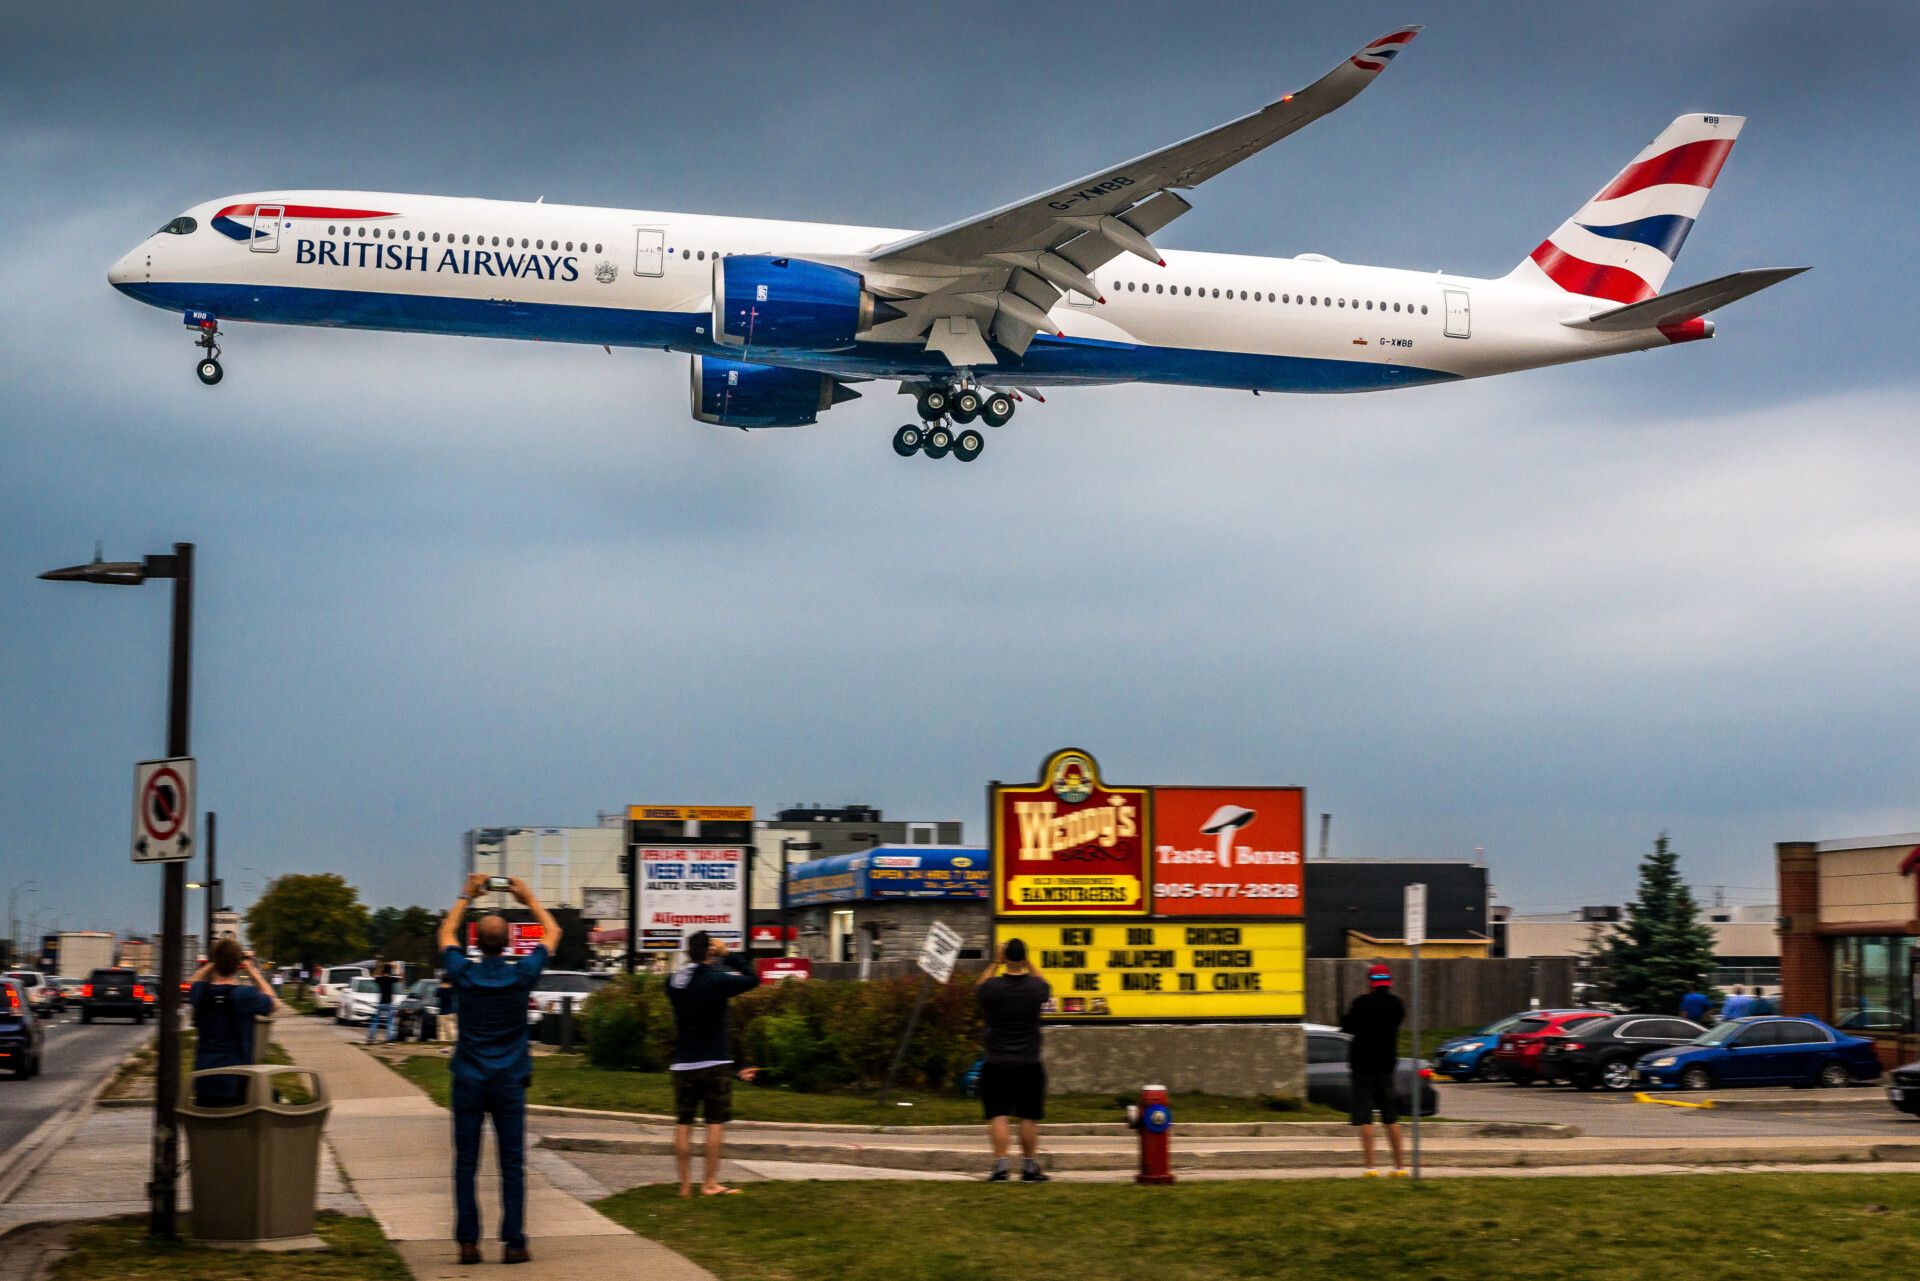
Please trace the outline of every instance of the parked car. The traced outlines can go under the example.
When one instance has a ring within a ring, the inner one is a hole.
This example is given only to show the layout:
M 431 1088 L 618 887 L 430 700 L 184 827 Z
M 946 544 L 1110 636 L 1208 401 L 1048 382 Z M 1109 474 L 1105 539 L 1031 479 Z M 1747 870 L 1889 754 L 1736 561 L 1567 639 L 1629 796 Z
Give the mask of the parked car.
M 1674 1016 L 1624 1015 L 1586 1023 L 1559 1035 L 1543 1037 L 1540 1064 L 1543 1075 L 1567 1081 L 1584 1091 L 1600 1088 L 1622 1092 L 1634 1087 L 1635 1062 L 1650 1052 L 1688 1043 L 1707 1032 L 1705 1026 Z
M 10 978 L 0 979 L 0 1069 L 10 1070 L 15 1079 L 27 1079 L 38 1074 L 43 1066 L 45 1035 L 41 1020 L 28 1001 L 22 985 Z
M 544 1015 L 557 1015 L 560 1011 L 563 997 L 572 996 L 573 1008 L 577 1014 L 588 997 L 606 984 L 610 978 L 608 974 L 571 971 L 543 971 L 529 994 L 528 1011 L 528 1024 L 537 1024 Z
M 1500 1034 L 1498 1043 L 1491 1054 L 1495 1073 L 1516 1085 L 1529 1085 L 1538 1080 L 1552 1079 L 1541 1066 L 1540 1059 L 1546 1038 L 1560 1035 L 1607 1017 L 1609 1012 L 1586 1009 L 1531 1012 Z
M 345 994 L 356 979 L 368 977 L 370 972 L 365 966 L 355 965 L 327 967 L 312 987 L 312 1000 L 316 1010 L 323 1013 L 336 1010 Z
M 1904 1015 L 1883 1008 L 1861 1008 L 1846 1012 L 1831 1025 L 1842 1031 L 1905 1031 L 1907 1026 Z
M 1920 1118 L 1920 1061 L 1896 1069 L 1891 1073 L 1888 1091 L 1889 1102 L 1898 1110 Z
M 1498 1044 L 1500 1035 L 1525 1019 L 1547 1014 L 1584 1012 L 1576 1010 L 1526 1010 L 1499 1019 L 1474 1033 L 1443 1042 L 1436 1050 L 1434 1069 L 1456 1081 L 1492 1081 L 1504 1079 L 1498 1073 L 1491 1055 Z
M 1722 1022 L 1690 1044 L 1648 1054 L 1636 1062 L 1636 1077 L 1657 1088 L 1699 1090 L 1723 1086 L 1786 1085 L 1835 1087 L 1878 1079 L 1882 1070 L 1871 1040 L 1843 1033 L 1811 1017 L 1744 1017 Z
M 361 977 L 352 980 L 351 985 L 341 993 L 335 1007 L 335 1022 L 342 1024 L 358 1024 L 370 1022 L 379 1003 L 379 982 L 373 977 Z
M 1348 1036 L 1330 1025 L 1306 1024 L 1308 1102 L 1347 1112 L 1352 1102 L 1351 1082 L 1347 1066 Z M 1438 1094 L 1431 1080 L 1433 1071 L 1415 1059 L 1402 1058 L 1396 1063 L 1395 1096 L 1403 1115 L 1411 1115 L 1415 1081 L 1419 1082 L 1422 1116 L 1435 1115 L 1438 1110 Z
M 52 979 L 37 970 L 10 970 L 5 973 L 4 978 L 19 983 L 30 1007 L 40 1016 L 50 1016 L 61 1012 L 65 1004 L 64 993 Z
M 396 1002 L 396 1040 L 425 1039 L 428 1020 L 437 1018 L 440 1013 L 438 1002 L 438 979 L 428 978 L 415 981 Z
M 107 967 L 93 970 L 81 988 L 81 1021 L 88 1024 L 101 1017 L 131 1018 L 136 1024 L 144 1023 L 150 1015 L 149 988 L 141 982 L 142 976 L 125 967 Z

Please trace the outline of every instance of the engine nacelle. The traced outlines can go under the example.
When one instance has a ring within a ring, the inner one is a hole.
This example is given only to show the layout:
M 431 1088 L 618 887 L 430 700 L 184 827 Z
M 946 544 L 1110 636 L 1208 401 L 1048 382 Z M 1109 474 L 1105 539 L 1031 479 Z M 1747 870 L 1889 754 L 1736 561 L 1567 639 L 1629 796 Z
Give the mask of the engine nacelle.
M 690 382 L 692 416 L 700 422 L 744 428 L 792 427 L 814 424 L 819 413 L 838 403 L 858 397 L 859 393 L 827 374 L 697 355 L 691 357 Z
M 801 259 L 760 255 L 720 256 L 713 261 L 712 334 L 715 341 L 748 351 L 769 349 L 812 350 L 844 348 L 874 326 L 905 314 L 870 293 L 859 272 Z

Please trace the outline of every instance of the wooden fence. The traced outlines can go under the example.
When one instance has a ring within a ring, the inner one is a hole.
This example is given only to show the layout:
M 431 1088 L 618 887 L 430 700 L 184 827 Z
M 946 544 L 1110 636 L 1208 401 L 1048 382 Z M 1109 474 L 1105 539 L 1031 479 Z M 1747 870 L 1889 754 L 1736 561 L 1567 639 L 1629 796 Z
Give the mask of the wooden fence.
M 1571 1006 L 1575 960 L 1571 958 L 1473 959 L 1457 958 L 1422 961 L 1422 1023 L 1427 1028 L 1482 1026 L 1504 1016 L 1531 1007 L 1550 1008 Z M 1306 1020 L 1314 1023 L 1337 1024 L 1346 1006 L 1367 988 L 1366 974 L 1373 961 L 1311 958 L 1306 963 Z M 1410 999 L 1410 961 L 1388 960 L 1394 975 L 1394 990 L 1405 1000 Z

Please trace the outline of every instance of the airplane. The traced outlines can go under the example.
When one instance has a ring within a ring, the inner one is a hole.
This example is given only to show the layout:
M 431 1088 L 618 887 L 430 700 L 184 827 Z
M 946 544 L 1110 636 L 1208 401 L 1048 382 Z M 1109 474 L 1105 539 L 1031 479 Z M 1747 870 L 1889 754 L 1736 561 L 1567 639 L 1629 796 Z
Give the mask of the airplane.
M 1026 398 L 1044 402 L 1043 388 L 1132 382 L 1272 392 L 1360 392 L 1419 386 L 1657 348 L 1714 336 L 1708 313 L 1806 269 L 1747 270 L 1664 294 L 1660 291 L 1745 120 L 1726 114 L 1682 114 L 1505 276 L 1488 279 L 1341 263 L 1316 252 L 1281 258 L 1159 250 L 1151 239 L 1193 206 L 1183 194 L 1353 100 L 1404 51 L 1422 28 L 1407 25 L 1367 44 L 1310 85 L 1226 124 L 1043 193 L 928 231 L 392 193 L 284 190 L 221 197 L 176 216 L 110 268 L 110 284 L 139 301 L 180 313 L 196 334 L 201 382 L 219 384 L 221 322 L 239 321 L 653 348 L 689 354 L 691 412 L 699 422 L 748 429 L 803 426 L 859 393 L 852 384 L 890 380 L 915 399 L 916 419 L 893 434 L 897 454 L 975 460 L 985 447 L 976 423 L 1001 428 Z

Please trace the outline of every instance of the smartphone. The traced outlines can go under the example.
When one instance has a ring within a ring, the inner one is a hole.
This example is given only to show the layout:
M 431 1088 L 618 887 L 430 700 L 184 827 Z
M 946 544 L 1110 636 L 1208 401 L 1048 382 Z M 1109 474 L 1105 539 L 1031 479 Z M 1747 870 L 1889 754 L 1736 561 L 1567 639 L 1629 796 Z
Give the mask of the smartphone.
M 486 886 L 489 891 L 506 891 L 511 889 L 511 881 L 509 877 L 496 875 L 487 878 Z

